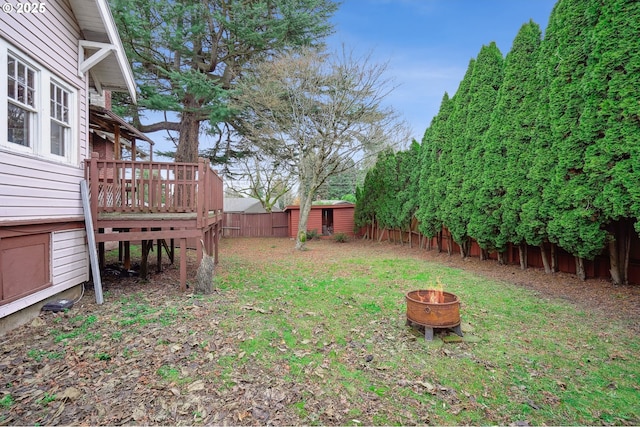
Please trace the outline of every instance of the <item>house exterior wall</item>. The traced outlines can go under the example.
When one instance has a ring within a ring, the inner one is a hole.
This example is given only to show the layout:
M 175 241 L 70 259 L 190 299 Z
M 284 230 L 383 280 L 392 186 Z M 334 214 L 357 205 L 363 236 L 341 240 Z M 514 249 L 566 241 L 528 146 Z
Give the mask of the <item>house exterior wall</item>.
M 13 149 L 7 140 L 0 141 L 0 263 L 4 271 L 0 273 L 0 319 L 4 317 L 65 291 L 88 280 L 88 255 L 85 237 L 83 209 L 79 183 L 84 178 L 83 161 L 88 155 L 87 76 L 78 76 L 78 40 L 83 37 L 67 0 L 45 3 L 46 10 L 42 13 L 19 14 L 13 13 L 0 13 L 0 51 L 4 51 L 0 65 L 0 102 L 7 103 L 7 52 L 17 55 L 74 93 L 69 107 L 71 119 L 72 154 L 66 159 L 52 159 L 35 152 L 26 152 Z M 25 268 L 38 269 L 32 276 L 31 283 L 24 285 L 9 269 L 18 271 Z M 35 137 L 39 144 L 48 143 L 48 136 L 42 130 Z M 26 257 L 21 257 L 21 243 L 25 249 L 38 248 Z M 0 117 L 6 129 L 6 117 Z

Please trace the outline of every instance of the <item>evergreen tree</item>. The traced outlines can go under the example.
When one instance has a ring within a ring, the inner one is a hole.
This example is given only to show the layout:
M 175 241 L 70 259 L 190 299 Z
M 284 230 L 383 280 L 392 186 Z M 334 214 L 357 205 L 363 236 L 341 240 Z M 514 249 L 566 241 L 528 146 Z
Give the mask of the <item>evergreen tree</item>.
M 482 248 L 503 250 L 502 245 L 498 245 L 496 241 L 501 225 L 497 209 L 505 192 L 500 183 L 501 172 L 504 168 L 504 140 L 488 138 L 487 135 L 490 129 L 492 114 L 498 99 L 499 90 L 502 84 L 504 71 L 504 58 L 493 41 L 489 46 L 483 46 L 478 56 L 472 80 L 472 96 L 465 138 L 468 142 L 468 149 L 465 153 L 465 165 L 468 171 L 462 187 L 462 195 L 465 200 L 463 204 L 463 215 L 468 224 L 468 234 L 475 239 Z M 468 255 L 469 243 L 465 241 L 464 256 Z
M 395 154 L 390 150 L 379 155 L 375 167 L 382 185 L 376 199 L 377 203 L 375 209 L 376 221 L 381 228 L 393 229 L 399 226 L 397 216 L 397 207 L 399 204 L 396 198 L 401 188 L 398 178 L 398 162 Z
M 590 141 L 586 140 L 577 132 L 585 105 L 585 96 L 582 86 L 587 64 L 593 41 L 593 32 L 599 11 L 598 0 L 559 0 L 551 16 L 548 32 L 554 33 L 553 46 L 553 54 L 545 57 L 545 69 L 550 73 L 548 102 L 549 108 L 549 125 L 552 151 L 557 155 L 557 161 L 549 184 L 545 189 L 544 197 L 551 209 L 548 227 L 549 239 L 553 241 L 577 257 L 577 274 L 584 279 L 582 258 L 591 259 L 602 250 L 606 236 L 596 218 L 593 196 L 589 188 L 588 176 L 585 172 L 585 153 Z
M 371 227 L 371 231 L 369 235 L 370 239 L 375 239 L 375 230 L 380 227 L 380 212 L 383 206 L 386 202 L 387 194 L 389 187 L 385 168 L 388 156 L 392 155 L 391 151 L 385 151 L 379 155 L 376 163 L 372 168 L 367 171 L 362 187 L 357 188 L 356 193 L 356 205 L 354 215 L 354 222 L 357 227 L 367 227 L 367 233 L 369 233 L 369 227 Z
M 451 173 L 452 181 L 449 191 L 455 191 L 455 195 L 447 193 L 447 199 L 453 199 L 450 207 L 457 206 L 449 210 L 446 224 L 449 228 L 455 240 L 460 246 L 462 258 L 469 255 L 471 240 L 468 227 L 474 212 L 474 200 L 479 179 L 482 174 L 484 149 L 482 145 L 482 139 L 489 126 L 491 114 L 494 108 L 503 73 L 503 57 L 493 41 L 490 45 L 482 47 L 475 62 L 467 96 L 456 102 L 456 111 L 466 110 L 460 117 L 464 119 L 464 123 L 453 123 L 454 129 L 453 137 L 454 155 Z
M 592 36 L 593 43 L 582 85 L 582 95 L 585 100 L 584 109 L 580 120 L 579 139 L 589 143 L 585 150 L 584 173 L 587 177 L 585 188 L 595 211 L 593 221 L 609 232 L 609 254 L 612 281 L 617 284 L 626 284 L 628 280 L 629 245 L 634 223 L 639 230 L 638 219 L 640 215 L 640 104 L 637 99 L 640 81 L 640 2 L 625 0 L 610 0 L 602 4 L 598 20 Z
M 485 166 L 475 201 L 476 216 L 472 217 L 470 232 L 475 237 L 482 248 L 495 249 L 500 253 L 506 250 L 508 243 L 522 244 L 525 238 L 516 231 L 519 223 L 521 205 L 530 199 L 531 193 L 526 174 L 530 167 L 531 143 L 537 110 L 537 101 L 541 87 L 537 82 L 535 67 L 541 39 L 541 31 L 538 25 L 530 21 L 521 27 L 505 60 L 504 78 L 498 94 L 498 99 L 492 115 L 490 127 L 485 136 L 483 143 L 485 150 L 483 161 Z
M 360 169 L 353 159 L 349 158 L 344 161 L 349 164 L 345 171 L 329 177 L 325 183 L 318 190 L 317 195 L 319 198 L 329 200 L 340 200 L 344 196 L 349 194 L 354 195 L 357 183 L 357 176 Z
M 550 17 L 544 38 L 540 45 L 538 53 L 538 61 L 535 67 L 535 75 L 532 79 L 532 111 L 536 110 L 534 123 L 531 134 L 530 148 L 527 153 L 520 153 L 525 155 L 527 179 L 521 182 L 524 186 L 523 202 L 521 206 L 520 221 L 517 227 L 517 234 L 522 236 L 528 244 L 544 247 L 545 242 L 549 242 L 548 224 L 552 217 L 555 207 L 553 199 L 545 196 L 548 191 L 553 172 L 557 163 L 558 153 L 552 149 L 553 139 L 550 127 L 550 111 L 549 100 L 552 80 L 555 74 L 555 64 L 549 64 L 558 60 L 556 56 L 563 22 L 558 16 L 559 3 L 556 3 Z M 551 241 L 550 271 L 555 270 L 554 243 Z M 539 88 L 539 94 L 536 99 L 535 92 Z
M 463 182 L 465 178 L 466 168 L 464 164 L 464 155 L 469 148 L 464 137 L 466 130 L 468 107 L 471 102 L 471 81 L 476 64 L 476 60 L 472 59 L 455 95 L 452 99 L 453 106 L 446 133 L 449 137 L 440 155 L 440 169 L 442 173 L 442 181 L 444 185 L 444 197 L 440 205 L 440 211 L 435 215 L 442 220 L 444 225 L 449 231 L 455 241 L 460 242 L 467 239 L 467 223 L 462 215 L 461 207 L 464 200 L 461 194 Z
M 332 30 L 329 19 L 337 8 L 337 3 L 327 0 L 111 0 L 115 20 L 140 90 L 139 104 L 130 106 L 135 126 L 145 133 L 160 130 L 175 131 L 179 133 L 175 157 L 177 161 L 196 162 L 199 152 L 199 138 L 202 123 L 209 124 L 209 131 L 219 137 L 218 142 L 209 152 L 212 163 L 225 163 L 230 157 L 240 155 L 221 134 L 220 124 L 233 122 L 230 109 L 225 105 L 229 92 L 248 64 L 295 46 L 318 45 Z M 169 119 L 143 125 L 144 110 L 153 110 L 169 113 Z M 171 121 L 171 113 L 178 118 Z
M 422 140 L 419 177 L 418 198 L 419 207 L 416 213 L 419 224 L 419 231 L 429 238 L 436 236 L 442 232 L 443 222 L 441 214 L 442 210 L 441 203 L 445 196 L 447 183 L 445 176 L 447 162 L 451 159 L 450 147 L 449 118 L 453 109 L 453 102 L 445 92 L 438 114 L 433 119 Z M 438 242 L 441 250 L 441 237 Z
M 418 205 L 418 190 L 420 170 L 420 145 L 417 141 L 413 140 L 408 150 L 397 153 L 396 157 L 398 162 L 398 181 L 400 189 L 396 197 L 396 204 L 397 208 L 396 213 L 397 226 L 403 231 L 411 232 L 411 224 L 416 212 Z M 411 233 L 408 237 L 411 238 Z

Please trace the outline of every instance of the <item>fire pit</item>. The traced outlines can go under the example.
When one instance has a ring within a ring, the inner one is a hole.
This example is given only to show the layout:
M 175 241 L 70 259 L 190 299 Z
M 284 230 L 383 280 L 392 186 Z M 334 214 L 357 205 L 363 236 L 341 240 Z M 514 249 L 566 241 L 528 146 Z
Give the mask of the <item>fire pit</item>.
M 459 312 L 460 302 L 459 298 L 454 294 L 440 290 L 432 290 L 419 290 L 411 291 L 406 294 L 406 309 L 407 325 L 417 324 L 425 327 L 425 339 L 429 341 L 433 340 L 433 333 L 434 329 L 445 329 L 450 328 L 459 336 L 463 336 L 460 325 L 460 316 Z

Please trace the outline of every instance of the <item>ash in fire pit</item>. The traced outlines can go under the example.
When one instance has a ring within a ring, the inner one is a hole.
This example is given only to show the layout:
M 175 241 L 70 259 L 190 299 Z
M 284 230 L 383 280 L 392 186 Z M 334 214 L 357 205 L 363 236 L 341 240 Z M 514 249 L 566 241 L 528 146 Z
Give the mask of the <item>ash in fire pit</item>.
M 425 327 L 425 339 L 429 341 L 433 340 L 434 329 L 445 329 L 450 328 L 458 335 L 462 337 L 463 335 L 460 325 L 460 316 L 459 312 L 460 302 L 457 296 L 451 293 L 440 290 L 421 290 L 411 291 L 406 294 L 407 312 L 406 310 L 407 325 L 416 324 Z

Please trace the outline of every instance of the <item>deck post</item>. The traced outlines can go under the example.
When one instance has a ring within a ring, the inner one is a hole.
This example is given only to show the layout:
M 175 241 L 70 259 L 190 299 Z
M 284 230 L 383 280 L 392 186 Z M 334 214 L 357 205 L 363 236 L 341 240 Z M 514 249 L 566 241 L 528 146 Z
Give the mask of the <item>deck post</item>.
M 156 272 L 158 273 L 162 272 L 162 253 L 163 247 L 162 245 L 163 239 L 157 239 L 156 250 L 157 251 L 156 256 L 157 265 L 156 268 Z
M 201 231 L 201 235 L 200 237 L 196 243 L 196 252 L 197 260 L 198 266 L 202 260 L 203 256 L 204 244 L 205 234 L 204 230 Z
M 130 245 L 130 241 L 125 241 L 124 244 L 124 267 L 127 272 L 132 269 L 131 268 Z
M 187 238 L 180 238 L 180 291 L 186 291 L 187 267 L 187 253 L 186 255 L 187 247 Z
M 97 162 L 100 154 L 96 152 L 92 152 L 88 170 L 84 172 L 88 175 L 86 179 L 89 185 L 89 191 L 90 197 L 89 202 L 92 215 L 92 221 L 94 230 L 98 229 L 97 225 L 98 219 L 98 210 L 99 188 L 99 172 Z
M 214 227 L 215 231 L 215 232 L 214 238 L 213 236 L 215 248 L 214 262 L 217 266 L 219 259 L 219 248 L 220 236 L 222 228 L 222 225 L 220 221 L 217 221 Z
M 206 203 L 207 195 L 207 187 L 206 183 L 207 171 L 205 160 L 202 158 L 198 158 L 198 183 L 196 208 L 197 210 L 197 227 L 201 229 L 205 226 L 205 222 L 207 218 L 206 211 L 207 207 Z

